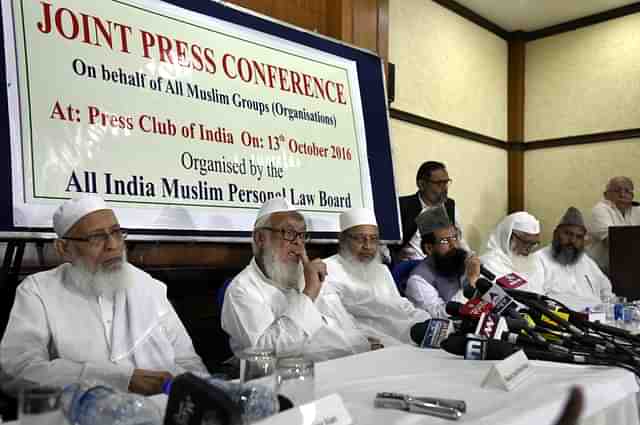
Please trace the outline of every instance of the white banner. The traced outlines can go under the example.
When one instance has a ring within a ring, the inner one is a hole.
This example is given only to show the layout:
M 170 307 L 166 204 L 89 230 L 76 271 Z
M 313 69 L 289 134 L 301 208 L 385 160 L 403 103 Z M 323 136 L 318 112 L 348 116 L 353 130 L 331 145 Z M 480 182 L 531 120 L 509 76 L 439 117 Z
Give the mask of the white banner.
M 91 2 L 80 0 L 3 0 L 11 131 L 14 226 L 51 227 L 51 214 L 61 201 L 81 193 L 99 194 L 114 205 L 124 226 L 143 229 L 222 230 L 250 230 L 258 207 L 272 196 L 283 196 L 310 216 L 311 231 L 337 231 L 337 214 L 349 208 L 373 205 L 356 64 L 348 60 L 240 26 L 156 1 L 110 0 Z

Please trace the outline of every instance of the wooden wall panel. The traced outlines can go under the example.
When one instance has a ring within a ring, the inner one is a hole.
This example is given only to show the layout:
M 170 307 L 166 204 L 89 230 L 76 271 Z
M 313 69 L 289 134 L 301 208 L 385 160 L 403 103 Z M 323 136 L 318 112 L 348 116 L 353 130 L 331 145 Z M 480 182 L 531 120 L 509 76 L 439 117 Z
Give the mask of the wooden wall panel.
M 508 213 L 524 210 L 524 192 L 524 118 L 525 78 L 525 45 L 524 36 L 514 32 L 514 37 L 508 41 L 508 118 L 507 127 L 509 148 L 508 161 Z

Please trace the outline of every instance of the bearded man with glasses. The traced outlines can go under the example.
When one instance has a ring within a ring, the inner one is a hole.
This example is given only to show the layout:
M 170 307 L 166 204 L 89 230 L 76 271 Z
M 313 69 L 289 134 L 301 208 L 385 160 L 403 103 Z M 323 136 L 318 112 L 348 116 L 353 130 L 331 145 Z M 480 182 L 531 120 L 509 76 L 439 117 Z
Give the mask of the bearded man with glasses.
M 65 262 L 54 269 L 29 276 L 19 285 L 7 328 L 0 346 L 0 365 L 11 379 L 2 386 L 10 391 L 19 390 L 21 385 L 48 385 L 61 387 L 75 382 L 88 381 L 104 382 L 115 389 L 149 395 L 161 393 L 164 380 L 185 372 L 207 373 L 205 366 L 194 350 L 190 337 L 167 298 L 165 285 L 127 262 L 124 241 L 127 235 L 120 226 L 113 210 L 99 197 L 85 195 L 62 204 L 53 215 L 53 227 L 59 239 L 55 240 L 55 249 Z
M 327 266 L 327 285 L 333 287 L 339 293 L 341 300 L 348 312 L 352 314 L 360 327 L 368 336 L 377 338 L 386 346 L 411 342 L 410 329 L 416 323 L 425 321 L 431 317 L 426 311 L 415 308 L 408 299 L 401 297 L 389 269 L 381 262 L 379 234 L 377 222 L 374 212 L 366 208 L 354 208 L 341 214 L 339 218 L 340 229 L 338 254 L 324 260 Z
M 480 275 L 480 263 L 476 256 L 461 248 L 459 243 L 457 229 L 450 220 L 444 208 L 436 208 L 422 212 L 416 220 L 418 228 L 422 237 L 422 247 L 427 256 L 412 271 L 408 279 L 405 292 L 407 297 L 418 308 L 426 310 L 434 317 L 441 318 L 447 318 L 446 303 L 450 301 L 463 301 L 462 294 L 464 287 L 469 285 L 474 286 Z
M 544 294 L 544 271 L 540 257 L 534 254 L 540 243 L 540 223 L 534 216 L 526 212 L 521 211 L 506 216 L 497 226 L 489 238 L 487 246 L 487 252 L 480 257 L 482 264 L 498 278 L 515 272 L 519 276 L 524 279 L 518 289 L 540 294 Z
M 592 238 L 592 244 L 587 247 L 587 252 L 606 274 L 609 269 L 609 255 L 608 232 L 609 227 L 616 226 L 621 226 L 640 225 L 640 207 L 634 200 L 634 186 L 632 180 L 628 177 L 621 176 L 611 178 L 608 183 L 603 194 L 604 198 L 595 205 L 592 210 L 592 217 L 588 227 L 588 231 Z
M 236 356 L 248 348 L 273 349 L 278 356 L 293 355 L 302 355 L 314 360 L 326 360 L 370 350 L 373 345 L 358 328 L 352 316 L 347 312 L 335 290 L 324 284 L 327 273 L 325 263 L 319 259 L 309 260 L 305 248 L 308 235 L 304 217 L 283 198 L 274 198 L 264 203 L 254 223 L 252 246 L 254 257 L 246 268 L 234 278 L 225 293 L 221 316 L 222 328 L 230 337 L 230 347 Z

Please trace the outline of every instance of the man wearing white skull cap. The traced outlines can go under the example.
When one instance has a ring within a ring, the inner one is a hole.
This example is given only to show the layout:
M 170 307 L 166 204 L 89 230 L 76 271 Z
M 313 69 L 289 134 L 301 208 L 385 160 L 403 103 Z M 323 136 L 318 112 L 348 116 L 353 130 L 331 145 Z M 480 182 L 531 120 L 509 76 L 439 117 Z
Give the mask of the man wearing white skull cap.
M 431 317 L 426 311 L 415 308 L 411 302 L 405 298 L 401 297 L 389 270 L 381 261 L 379 249 L 379 234 L 376 218 L 372 210 L 365 208 L 355 208 L 340 214 L 339 253 L 325 260 L 327 267 L 327 285 L 335 288 L 347 310 L 354 316 L 360 328 L 368 335 L 380 339 L 384 345 L 392 345 L 410 342 L 410 327 Z
M 498 277 L 515 273 L 525 279 L 526 283 L 517 289 L 544 294 L 544 270 L 539 256 L 532 254 L 539 245 L 540 241 L 540 225 L 538 221 L 533 215 L 521 211 L 509 215 L 502 220 L 491 235 L 488 242 L 488 251 L 480 257 L 481 263 L 490 271 Z
M 304 217 L 282 197 L 276 197 L 265 202 L 258 214 L 254 226 L 252 245 L 254 257 L 246 268 L 234 278 L 226 291 L 221 314 L 222 327 L 230 337 L 230 347 L 237 356 L 246 348 L 262 348 L 276 351 L 277 355 L 301 355 L 318 361 L 340 357 L 370 350 L 369 340 L 358 328 L 352 316 L 346 311 L 336 291 L 325 284 L 326 266 L 319 258 L 310 262 L 305 249 L 305 242 L 308 234 Z
M 58 237 L 54 247 L 65 262 L 54 269 L 29 276 L 19 285 L 7 328 L 0 346 L 0 365 L 11 379 L 2 385 L 10 391 L 19 390 L 22 384 L 33 384 L 61 386 L 80 381 L 96 381 L 105 383 L 121 391 L 128 391 L 149 395 L 159 393 L 166 378 L 189 371 L 206 373 L 206 369 L 194 349 L 190 338 L 166 296 L 166 286 L 126 261 L 125 243 L 126 232 L 122 230 L 112 209 L 100 197 L 85 195 L 62 203 L 53 216 L 53 227 Z

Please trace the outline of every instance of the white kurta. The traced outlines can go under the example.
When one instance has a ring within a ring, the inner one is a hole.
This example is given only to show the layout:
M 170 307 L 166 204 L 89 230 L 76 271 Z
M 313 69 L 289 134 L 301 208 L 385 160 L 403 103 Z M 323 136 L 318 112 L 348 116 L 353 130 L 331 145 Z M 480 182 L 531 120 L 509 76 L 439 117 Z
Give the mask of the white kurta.
M 527 280 L 527 283 L 518 289 L 531 292 L 542 294 L 544 293 L 544 270 L 540 259 L 536 257 L 533 265 L 531 269 L 526 271 L 516 269 L 511 258 L 510 250 L 510 241 L 513 229 L 513 219 L 509 216 L 501 222 L 490 236 L 487 246 L 487 252 L 480 257 L 481 263 L 490 271 L 499 277 L 515 272 L 522 277 Z M 533 252 L 530 256 L 534 255 Z
M 614 204 L 607 200 L 601 200 L 593 207 L 591 220 L 587 227 L 589 233 L 592 239 L 592 243 L 585 249 L 592 258 L 603 270 L 608 271 L 609 261 L 608 228 L 612 226 L 640 225 L 640 207 L 633 207 L 623 216 L 621 212 Z
M 11 392 L 27 380 L 44 385 L 63 386 L 77 381 L 93 380 L 103 382 L 121 391 L 127 391 L 134 368 L 168 371 L 175 375 L 188 371 L 206 373 L 206 369 L 193 348 L 191 340 L 166 296 L 166 286 L 132 265 L 126 264 L 135 279 L 133 287 L 116 293 L 113 302 L 83 293 L 69 280 L 69 264 L 64 264 L 54 269 L 29 276 L 19 285 L 7 328 L 0 346 L 0 365 L 13 380 L 2 384 Z
M 602 297 L 613 295 L 610 281 L 591 258 L 584 254 L 575 265 L 562 265 L 553 259 L 551 246 L 547 246 L 535 253 L 541 258 L 544 269 L 545 283 L 545 295 L 558 300 L 574 310 L 582 311 L 587 307 L 592 307 L 602 302 Z
M 370 350 L 370 346 L 366 337 L 358 328 L 353 318 L 345 309 L 338 295 L 332 288 L 325 284 L 315 301 L 296 289 L 283 290 L 279 288 L 260 270 L 254 258 L 244 270 L 234 278 L 226 291 L 222 311 L 222 327 L 230 337 L 230 347 L 237 356 L 244 349 L 253 347 L 274 349 L 277 354 L 300 353 L 317 361 L 340 357 Z
M 365 281 L 350 270 L 348 265 L 341 255 L 337 254 L 325 260 L 328 274 L 325 284 L 335 289 L 347 311 L 353 315 L 357 324 L 366 334 L 380 339 L 385 346 L 406 343 L 410 343 L 410 328 L 415 324 L 431 318 L 427 312 L 415 308 L 408 299 L 401 297 L 389 270 L 384 264 L 374 264 L 375 272 L 372 279 Z

